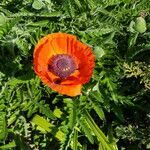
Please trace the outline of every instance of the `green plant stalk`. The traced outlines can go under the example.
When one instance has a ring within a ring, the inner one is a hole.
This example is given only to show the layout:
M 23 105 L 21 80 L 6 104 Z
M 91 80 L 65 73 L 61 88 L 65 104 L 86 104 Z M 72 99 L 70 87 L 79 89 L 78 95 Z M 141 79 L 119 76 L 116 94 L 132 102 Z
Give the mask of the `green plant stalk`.
M 72 129 L 76 123 L 76 114 L 77 116 L 76 111 L 76 105 L 74 101 L 73 106 L 72 115 L 72 119 L 70 123 L 70 128 Z
M 73 142 L 73 150 L 78 150 L 77 143 L 78 145 L 78 132 L 74 127 L 74 131 Z

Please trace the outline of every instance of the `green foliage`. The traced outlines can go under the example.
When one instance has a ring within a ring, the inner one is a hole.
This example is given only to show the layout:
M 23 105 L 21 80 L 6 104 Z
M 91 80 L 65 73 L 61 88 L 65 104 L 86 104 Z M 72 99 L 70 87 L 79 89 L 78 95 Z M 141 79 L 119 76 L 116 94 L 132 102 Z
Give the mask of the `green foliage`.
M 114 150 L 117 149 L 113 147 L 116 145 L 111 144 L 108 139 L 101 130 L 102 129 L 99 129 L 97 125 L 96 125 L 94 121 L 91 117 L 88 112 L 85 112 L 85 116 L 84 114 L 86 120 L 90 127 L 93 132 L 94 132 L 95 136 L 97 136 L 98 139 L 100 143 L 104 150 L 105 149 L 110 150 Z
M 11 142 L 5 145 L 1 146 L 0 145 L 0 149 L 4 150 L 7 149 L 5 150 L 10 149 L 16 147 L 16 145 L 14 141 Z
M 129 78 L 133 77 L 138 78 L 140 78 L 140 83 L 143 84 L 144 84 L 145 88 L 150 89 L 150 70 L 149 72 L 150 68 L 150 65 L 147 64 L 143 62 L 134 61 L 136 62 L 132 62 L 130 65 L 126 63 L 124 65 L 125 69 L 124 69 L 126 77 Z
M 1 116 L 0 123 L 0 140 L 5 140 L 6 139 L 7 133 L 6 120 L 5 115 L 7 115 L 3 112 L 1 112 L 0 115 Z
M 71 149 L 76 150 L 83 150 L 98 149 L 103 150 L 132 149 L 149 149 L 150 138 L 148 133 L 150 121 L 150 107 L 149 103 L 150 93 L 150 70 L 149 66 L 150 58 L 150 21 L 149 16 L 150 6 L 150 2 L 146 0 L 139 1 L 133 0 L 67 0 L 62 1 L 56 0 L 28 0 L 24 1 L 20 0 L 2 0 L 0 3 L 0 117 L 0 149 L 40 149 L 45 150 L 50 148 L 56 150 L 58 149 L 65 150 Z M 96 57 L 96 64 L 93 76 L 90 82 L 82 87 L 82 95 L 72 98 L 60 95 L 41 83 L 40 79 L 36 76 L 33 70 L 32 64 L 33 50 L 35 45 L 41 37 L 54 32 L 64 32 L 74 34 L 83 42 L 91 46 Z

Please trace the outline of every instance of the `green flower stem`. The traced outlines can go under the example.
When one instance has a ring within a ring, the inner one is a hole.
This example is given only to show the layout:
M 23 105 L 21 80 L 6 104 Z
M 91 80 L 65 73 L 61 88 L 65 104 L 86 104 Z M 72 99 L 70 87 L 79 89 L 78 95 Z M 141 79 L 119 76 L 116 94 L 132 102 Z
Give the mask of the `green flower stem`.
M 78 132 L 74 127 L 74 131 L 73 142 L 73 150 L 78 150 L 77 143 L 78 145 Z

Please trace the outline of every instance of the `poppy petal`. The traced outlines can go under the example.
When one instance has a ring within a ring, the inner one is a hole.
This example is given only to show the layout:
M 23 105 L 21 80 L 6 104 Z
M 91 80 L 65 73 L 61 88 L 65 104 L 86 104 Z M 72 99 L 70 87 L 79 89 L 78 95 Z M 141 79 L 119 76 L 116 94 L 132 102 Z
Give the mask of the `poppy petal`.
M 79 76 L 79 72 L 77 69 L 71 76 L 63 80 L 62 79 L 61 85 L 76 85 L 81 83 L 78 77 Z
M 50 50 L 50 44 L 48 39 L 47 38 L 43 38 L 45 39 L 41 41 L 41 45 L 37 44 L 39 45 L 35 48 L 34 54 L 33 58 L 34 56 L 34 66 L 36 66 L 40 65 L 40 70 L 42 70 L 47 65 L 49 58 L 51 58 L 54 54 L 54 52 Z
M 54 33 L 50 35 L 52 39 L 51 42 L 51 46 L 57 55 L 58 54 L 66 54 L 68 49 L 68 38 L 69 40 L 73 39 L 71 40 L 76 40 L 76 37 L 72 35 L 61 33 Z
M 67 95 L 70 96 L 76 96 L 81 94 L 81 90 L 82 86 L 81 84 L 75 85 L 68 85 L 70 86 L 66 85 L 56 84 L 53 82 L 52 82 L 47 78 L 45 77 L 47 76 L 42 76 L 40 77 L 43 82 L 51 88 L 56 91 L 60 93 L 61 94 Z
M 79 73 L 79 78 L 80 80 L 83 84 L 89 82 L 90 79 L 92 75 L 95 64 L 94 63 L 95 58 L 90 47 L 78 41 L 75 42 L 73 46 L 75 50 L 74 50 L 72 55 L 74 55 L 78 60 L 78 64 L 80 75 Z
M 49 86 L 54 90 L 60 93 L 61 94 L 67 95 L 70 96 L 76 96 L 81 94 L 81 90 L 82 86 L 81 84 L 75 85 L 71 85 L 67 86 L 69 85 L 64 85 L 50 84 Z

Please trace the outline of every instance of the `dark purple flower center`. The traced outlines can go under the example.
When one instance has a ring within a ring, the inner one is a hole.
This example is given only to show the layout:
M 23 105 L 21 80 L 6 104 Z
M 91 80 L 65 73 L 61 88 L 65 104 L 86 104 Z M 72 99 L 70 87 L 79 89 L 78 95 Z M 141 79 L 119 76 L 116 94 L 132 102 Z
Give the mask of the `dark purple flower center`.
M 57 55 L 52 57 L 50 61 L 50 63 L 48 67 L 49 71 L 50 71 L 61 78 L 62 79 L 69 77 L 76 69 L 76 65 L 74 60 L 73 57 L 69 56 L 71 55 L 63 54 L 59 54 Z

